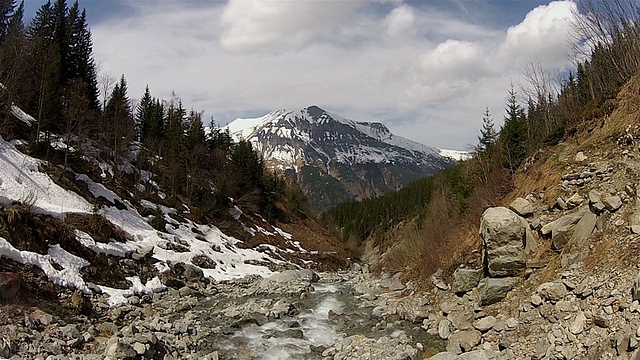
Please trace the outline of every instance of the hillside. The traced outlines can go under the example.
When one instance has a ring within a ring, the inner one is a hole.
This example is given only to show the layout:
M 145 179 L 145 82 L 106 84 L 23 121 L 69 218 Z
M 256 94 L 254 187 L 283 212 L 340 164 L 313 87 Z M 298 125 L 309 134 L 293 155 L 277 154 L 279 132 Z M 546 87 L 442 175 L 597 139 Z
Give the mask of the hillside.
M 456 161 L 448 156 L 459 157 L 465 155 L 454 151 L 441 151 L 392 134 L 383 124 L 379 123 L 353 121 L 328 112 L 316 106 L 311 106 L 300 110 L 279 110 L 256 119 L 236 119 L 225 127 L 236 140 L 249 140 L 264 158 L 267 166 L 285 173 L 288 178 L 298 183 L 315 209 L 320 211 L 348 200 L 371 198 L 400 188 L 422 177 L 434 174 L 442 169 L 452 166 Z

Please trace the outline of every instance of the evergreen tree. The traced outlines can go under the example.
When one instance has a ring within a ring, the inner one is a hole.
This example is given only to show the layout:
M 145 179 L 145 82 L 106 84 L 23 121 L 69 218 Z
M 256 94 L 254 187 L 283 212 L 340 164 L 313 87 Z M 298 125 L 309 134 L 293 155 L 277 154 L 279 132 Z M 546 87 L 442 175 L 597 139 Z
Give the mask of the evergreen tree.
M 518 104 L 516 91 L 511 87 L 507 104 L 505 120 L 501 130 L 500 140 L 503 166 L 514 172 L 518 165 L 523 161 L 527 154 L 528 144 L 528 136 L 526 116 L 522 107 Z
M 15 11 L 12 15 L 8 23 L 7 28 L 7 36 L 13 35 L 23 35 L 24 29 L 24 0 L 23 0 Z M 2 42 L 0 39 L 0 43 Z
M 487 106 L 483 115 L 483 122 L 478 139 L 479 140 L 478 149 L 481 152 L 485 152 L 492 148 L 496 141 L 498 135 L 495 129 L 494 123 L 488 108 Z
M 124 75 L 122 75 L 119 83 L 114 86 L 109 100 L 105 109 L 105 121 L 107 125 L 107 136 L 108 144 L 113 147 L 114 155 L 114 159 L 118 158 L 128 144 L 133 139 L 134 131 L 134 124 L 130 101 L 127 92 L 127 83 Z
M 0 45 L 3 43 L 9 31 L 9 25 L 14 14 L 14 10 L 16 5 L 14 0 L 0 0 Z

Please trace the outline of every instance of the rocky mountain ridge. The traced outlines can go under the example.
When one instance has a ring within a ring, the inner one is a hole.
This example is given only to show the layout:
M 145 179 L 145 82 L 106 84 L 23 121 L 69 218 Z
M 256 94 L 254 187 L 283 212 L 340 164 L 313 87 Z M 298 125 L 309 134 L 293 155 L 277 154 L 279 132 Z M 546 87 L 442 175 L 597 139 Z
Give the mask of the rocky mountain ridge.
M 431 175 L 442 169 L 453 165 L 455 160 L 441 154 L 440 150 L 426 146 L 393 134 L 383 124 L 374 122 L 356 122 L 328 112 L 316 106 L 310 106 L 300 110 L 278 110 L 259 118 L 251 119 L 236 119 L 225 127 L 236 140 L 242 139 L 250 141 L 262 154 L 267 165 L 283 172 L 291 179 L 297 181 L 315 208 L 320 210 L 344 201 L 375 196 L 397 189 L 424 176 Z M 464 157 L 463 153 L 447 151 L 443 154 Z

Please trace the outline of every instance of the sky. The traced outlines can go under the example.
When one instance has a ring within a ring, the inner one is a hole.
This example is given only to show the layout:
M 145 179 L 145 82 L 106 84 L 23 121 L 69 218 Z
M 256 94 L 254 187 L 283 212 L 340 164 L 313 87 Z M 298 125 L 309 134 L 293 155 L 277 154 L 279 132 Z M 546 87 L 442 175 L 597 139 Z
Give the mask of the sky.
M 352 120 L 383 122 L 393 133 L 431 146 L 462 150 L 476 144 L 484 111 L 488 107 L 497 126 L 502 125 L 506 100 L 511 82 L 518 91 L 524 80 L 524 68 L 532 63 L 538 64 L 553 76 L 573 67 L 570 45 L 571 20 L 575 17 L 576 4 L 570 1 L 510 0 L 260 0 L 190 0 L 79 0 L 81 7 L 85 7 L 93 36 L 94 56 L 102 74 L 126 75 L 131 99 L 141 98 L 147 84 L 153 96 L 168 99 L 175 93 L 187 108 L 204 112 L 204 119 L 212 117 L 221 126 L 238 117 L 257 117 L 278 109 L 299 109 L 313 104 Z M 27 16 L 34 13 L 44 0 L 26 0 Z

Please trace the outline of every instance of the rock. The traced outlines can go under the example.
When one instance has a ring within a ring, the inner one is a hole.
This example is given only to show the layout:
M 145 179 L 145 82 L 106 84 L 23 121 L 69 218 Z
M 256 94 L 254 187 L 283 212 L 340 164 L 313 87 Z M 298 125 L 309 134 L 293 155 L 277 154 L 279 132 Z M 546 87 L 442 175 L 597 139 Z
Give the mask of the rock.
M 108 345 L 104 353 L 104 360 L 134 360 L 138 354 L 134 348 L 130 345 L 119 339 Z
M 562 210 L 566 210 L 568 207 L 565 201 L 562 197 L 558 197 L 556 200 L 555 206 L 559 209 Z
M 552 237 L 551 238 L 553 247 L 558 250 L 560 250 L 564 247 L 571 237 L 573 230 L 575 226 L 584 216 L 586 212 L 589 212 L 586 207 L 580 209 L 573 213 L 563 216 L 557 220 L 552 223 L 551 230 Z
M 384 287 L 391 291 L 397 291 L 404 290 L 405 288 L 404 284 L 400 281 L 400 276 L 401 278 L 402 273 L 398 272 L 400 273 L 396 273 L 393 277 L 389 277 L 381 280 L 380 282 L 380 286 Z
M 133 347 L 134 351 L 139 355 L 144 355 L 147 350 L 145 345 L 139 342 L 135 342 L 132 347 Z
M 509 209 L 510 209 L 519 215 L 525 217 L 530 215 L 533 214 L 534 208 L 532 204 L 527 200 L 523 198 L 519 197 L 518 197 L 509 205 Z
M 607 209 L 611 212 L 614 212 L 618 210 L 622 205 L 622 201 L 620 197 L 616 195 L 612 196 L 608 196 L 603 199 L 604 204 Z
M 434 286 L 439 289 L 445 291 L 449 290 L 450 288 L 446 283 L 444 280 L 444 275 L 442 269 L 438 269 L 431 277 L 431 281 Z
M 495 317 L 491 316 L 488 316 L 481 319 L 480 319 L 474 323 L 474 327 L 479 331 L 481 332 L 485 332 L 491 329 L 495 325 L 496 321 L 497 321 Z
M 118 326 L 111 322 L 103 322 L 96 325 L 96 331 L 97 329 L 100 334 L 107 336 L 111 336 L 115 335 L 118 331 Z
M 537 293 L 544 299 L 552 301 L 557 301 L 563 298 L 567 293 L 565 285 L 561 283 L 548 282 L 540 285 L 537 290 Z
M 579 334 L 585 329 L 586 321 L 587 320 L 583 312 L 581 310 L 576 316 L 576 317 L 569 327 L 570 332 L 575 335 Z
M 259 288 L 266 289 L 279 283 L 290 283 L 294 282 L 313 283 L 319 281 L 319 275 L 316 273 L 308 269 L 301 270 L 289 270 L 274 274 L 264 279 L 259 283 Z
M 451 323 L 448 319 L 444 319 L 439 322 L 438 327 L 438 335 L 441 339 L 446 340 L 449 338 L 450 334 L 450 327 Z
M 535 307 L 542 305 L 543 301 L 541 297 L 537 294 L 533 294 L 530 299 L 532 305 L 537 306 Z
M 607 328 L 611 325 L 611 321 L 606 317 L 601 315 L 594 315 L 593 318 L 593 324 L 594 324 L 599 327 L 603 328 Z
M 593 213 L 589 211 L 586 211 L 583 216 L 578 222 L 574 228 L 569 243 L 573 246 L 575 246 L 579 249 L 583 248 L 587 239 L 591 234 L 596 226 L 597 216 Z
M 598 191 L 594 190 L 590 190 L 588 194 L 589 202 L 590 205 L 595 212 L 599 214 L 599 213 L 603 212 L 606 208 L 604 203 L 603 203 L 601 199 L 601 195 Z
M 526 266 L 524 255 L 525 227 L 524 228 L 522 218 L 512 211 L 503 207 L 494 207 L 486 210 L 482 215 L 480 229 L 480 235 L 483 240 L 487 265 L 489 276 L 493 277 L 510 276 L 517 276 L 525 270 Z
M 526 220 L 522 219 L 523 226 L 525 231 L 525 241 L 524 252 L 525 256 L 530 256 L 534 254 L 538 249 L 538 243 L 535 236 Z
M 447 347 L 447 351 L 456 353 L 467 352 L 471 351 L 473 348 L 479 344 L 482 336 L 480 332 L 474 329 L 475 330 L 470 330 L 460 331 L 455 333 L 450 336 Z
M 587 160 L 587 156 L 581 151 L 577 153 L 574 158 L 574 161 L 579 162 L 585 162 L 583 161 Z
M 204 274 L 202 270 L 194 265 L 183 263 L 172 263 L 169 270 L 166 271 L 161 274 L 161 280 L 164 285 L 175 289 L 179 289 L 185 286 L 186 283 L 204 282 Z
M 87 315 L 91 314 L 92 310 L 92 306 L 91 301 L 88 296 L 86 296 L 81 290 L 76 290 L 72 295 L 71 300 L 71 304 L 74 309 L 80 314 Z
M 636 275 L 632 289 L 632 299 L 640 301 L 640 272 Z
M 475 269 L 459 268 L 455 270 L 453 275 L 452 290 L 457 293 L 462 293 L 467 292 L 475 288 L 484 275 L 483 269 Z
M 4 303 L 11 302 L 16 298 L 20 290 L 21 278 L 19 274 L 12 272 L 0 272 L 0 303 Z
M 508 292 L 513 289 L 516 280 L 511 278 L 499 278 L 493 279 L 489 278 L 486 282 L 480 289 L 480 301 L 482 305 L 490 305 L 498 302 L 505 298 Z
M 568 199 L 567 202 L 568 207 L 573 208 L 581 205 L 585 200 L 579 193 L 576 193 Z
M 52 323 L 54 319 L 53 320 L 53 316 L 39 309 L 38 309 L 31 313 L 31 318 L 36 321 L 45 326 L 46 326 Z

